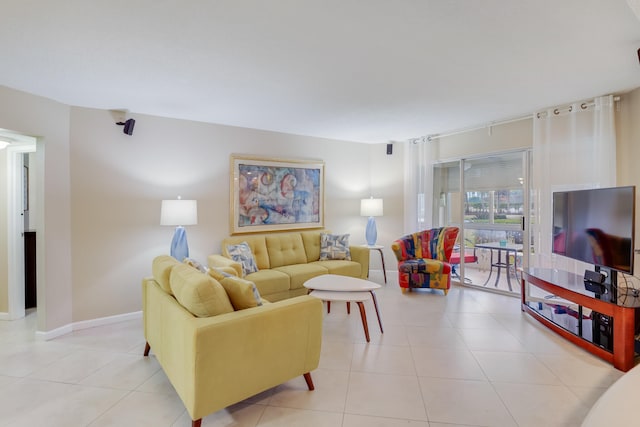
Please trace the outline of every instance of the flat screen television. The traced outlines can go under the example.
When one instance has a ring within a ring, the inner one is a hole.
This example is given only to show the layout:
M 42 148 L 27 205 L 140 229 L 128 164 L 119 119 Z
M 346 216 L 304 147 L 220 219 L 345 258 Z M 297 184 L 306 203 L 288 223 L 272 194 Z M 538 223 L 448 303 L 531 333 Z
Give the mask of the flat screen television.
M 558 192 L 553 192 L 553 253 L 612 270 L 633 274 L 635 215 L 635 186 L 618 187 Z

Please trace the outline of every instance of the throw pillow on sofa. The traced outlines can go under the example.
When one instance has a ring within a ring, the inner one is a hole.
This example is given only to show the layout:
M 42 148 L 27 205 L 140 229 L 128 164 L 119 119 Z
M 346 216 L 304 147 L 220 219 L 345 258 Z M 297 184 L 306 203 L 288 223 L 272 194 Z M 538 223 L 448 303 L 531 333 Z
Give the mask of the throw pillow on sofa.
M 221 284 L 208 275 L 202 273 L 194 268 L 184 264 L 178 264 L 171 269 L 170 278 L 170 283 L 171 289 L 177 301 L 186 309 L 194 315 L 198 317 L 208 317 L 235 311 L 225 290 Z
M 185 258 L 183 261 L 185 264 L 197 269 L 198 270 L 203 273 L 206 273 L 208 269 L 198 261 L 192 258 Z
M 220 282 L 227 294 L 235 310 L 240 310 L 260 306 L 262 305 L 261 297 L 254 283 L 250 281 L 233 276 L 229 276 L 222 279 Z
M 244 242 L 236 245 L 228 245 L 227 248 L 229 255 L 233 261 L 238 262 L 242 265 L 243 277 L 251 273 L 257 272 L 258 270 L 257 264 L 254 256 L 248 243 Z
M 322 233 L 320 236 L 321 240 L 320 257 L 320 261 L 333 260 L 351 260 L 349 245 L 349 234 L 337 235 Z
M 232 274 L 231 271 L 227 271 L 227 269 L 231 269 L 235 272 L 232 267 L 222 267 L 224 268 L 217 267 L 213 267 L 208 270 L 208 274 L 216 280 L 220 282 L 221 281 L 225 278 L 228 277 L 237 277 L 237 274 Z

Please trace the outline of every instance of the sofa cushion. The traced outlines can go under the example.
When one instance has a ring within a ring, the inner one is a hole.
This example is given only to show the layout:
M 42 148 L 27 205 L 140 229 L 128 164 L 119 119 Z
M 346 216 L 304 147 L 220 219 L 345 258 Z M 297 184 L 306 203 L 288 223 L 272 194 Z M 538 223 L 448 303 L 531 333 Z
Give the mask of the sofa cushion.
M 257 272 L 258 268 L 253 254 L 250 247 L 247 242 L 243 242 L 236 245 L 228 245 L 227 250 L 230 256 L 233 261 L 238 262 L 242 265 L 242 271 L 244 276 L 251 273 Z
M 280 292 L 287 292 L 290 288 L 290 277 L 285 273 L 275 270 L 270 269 L 266 270 L 261 270 L 246 276 L 245 279 L 254 283 L 258 289 L 259 293 L 264 296 Z
M 326 233 L 322 233 L 320 237 L 321 239 L 320 261 L 331 260 L 351 260 L 349 248 L 349 234 L 335 235 Z
M 267 250 L 269 255 L 269 261 L 271 268 L 281 267 L 286 265 L 303 264 L 307 262 L 306 254 L 302 238 L 300 233 L 287 233 L 283 234 L 266 235 Z
M 305 263 L 303 264 L 298 264 L 279 267 L 274 269 L 275 270 L 285 273 L 290 277 L 290 289 L 297 289 L 302 288 L 304 283 L 311 278 L 328 273 L 328 269 L 317 263 Z
M 240 310 L 260 306 L 262 305 L 261 297 L 254 283 L 234 276 L 230 276 L 222 279 L 220 282 L 227 294 L 235 310 Z
M 326 261 L 317 261 L 312 264 L 321 266 L 326 269 L 327 269 L 329 274 L 333 274 L 362 278 L 362 264 L 353 261 L 339 260 L 328 260 Z
M 208 317 L 235 311 L 225 290 L 220 283 L 208 275 L 204 274 L 190 266 L 179 263 L 171 269 L 170 278 L 170 283 L 171 289 L 177 301 L 186 309 L 194 315 L 198 317 Z
M 330 233 L 329 229 L 320 231 L 316 230 L 317 231 L 308 231 L 300 233 L 305 247 L 305 251 L 307 256 L 307 262 L 319 261 L 320 256 L 320 235 L 323 233 Z
M 180 264 L 178 260 L 168 255 L 162 255 L 155 258 L 152 263 L 152 275 L 156 281 L 164 291 L 172 295 L 172 291 L 170 285 L 170 273 L 174 266 Z

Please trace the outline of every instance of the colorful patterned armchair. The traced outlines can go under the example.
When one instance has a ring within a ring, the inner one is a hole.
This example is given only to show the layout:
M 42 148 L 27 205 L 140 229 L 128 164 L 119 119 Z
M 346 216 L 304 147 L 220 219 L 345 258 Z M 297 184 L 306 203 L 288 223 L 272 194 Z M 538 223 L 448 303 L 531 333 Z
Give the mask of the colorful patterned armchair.
M 449 261 L 459 231 L 458 227 L 443 227 L 420 231 L 400 238 L 392 243 L 392 249 L 398 261 L 399 286 L 404 290 L 415 288 L 430 288 L 443 290 L 446 296 L 450 287 L 451 266 Z

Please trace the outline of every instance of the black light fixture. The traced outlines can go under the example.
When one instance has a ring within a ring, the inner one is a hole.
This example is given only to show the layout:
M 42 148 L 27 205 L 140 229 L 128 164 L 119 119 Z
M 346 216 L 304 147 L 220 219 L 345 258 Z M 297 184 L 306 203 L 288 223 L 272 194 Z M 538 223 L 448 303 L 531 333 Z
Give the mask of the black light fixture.
M 128 119 L 124 122 L 120 121 L 115 123 L 118 125 L 124 126 L 123 132 L 128 135 L 132 135 L 135 124 L 135 119 Z

